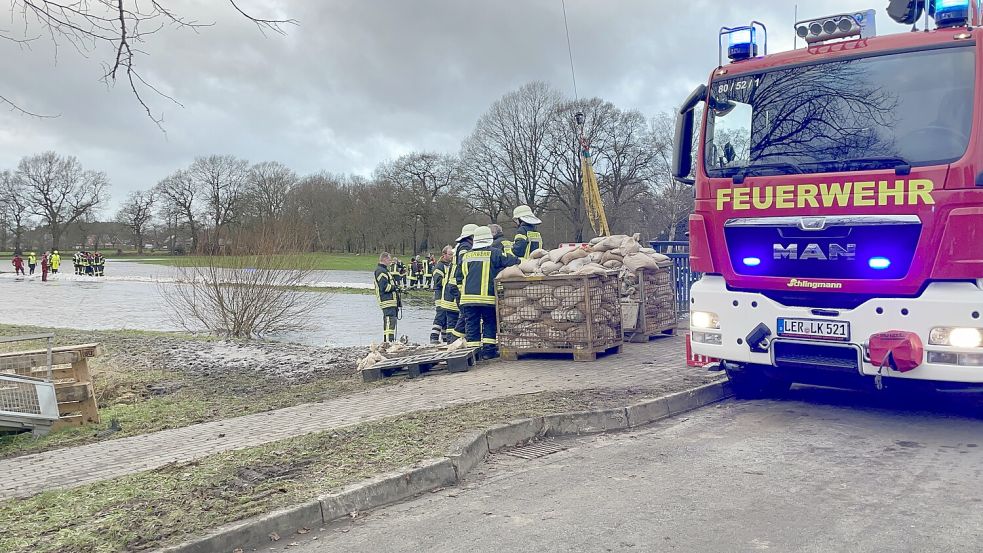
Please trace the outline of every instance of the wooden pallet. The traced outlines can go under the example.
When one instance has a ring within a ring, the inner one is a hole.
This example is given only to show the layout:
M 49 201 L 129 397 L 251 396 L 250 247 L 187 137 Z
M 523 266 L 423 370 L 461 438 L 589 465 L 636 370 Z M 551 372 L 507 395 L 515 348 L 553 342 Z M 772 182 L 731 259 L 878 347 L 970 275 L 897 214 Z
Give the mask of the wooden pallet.
M 504 347 L 500 347 L 500 356 L 503 360 L 510 361 L 517 361 L 521 356 L 540 354 L 564 354 L 573 356 L 573 360 L 579 362 L 596 360 L 598 355 L 605 354 L 617 354 L 621 353 L 622 343 L 613 343 L 589 349 L 554 348 L 515 349 Z
M 467 372 L 476 362 L 476 349 L 466 349 L 449 352 L 435 352 L 385 360 L 360 371 L 364 382 L 371 382 L 391 377 L 402 376 L 413 378 L 426 374 L 445 371 L 450 373 Z
M 54 382 L 60 417 L 54 424 L 52 428 L 56 430 L 67 427 L 75 427 L 99 422 L 98 406 L 93 389 L 87 360 L 100 354 L 102 350 L 98 343 L 54 347 L 51 351 L 52 372 L 51 377 Z M 0 364 L 15 374 L 40 378 L 48 378 L 47 362 L 48 358 L 46 349 L 0 353 Z

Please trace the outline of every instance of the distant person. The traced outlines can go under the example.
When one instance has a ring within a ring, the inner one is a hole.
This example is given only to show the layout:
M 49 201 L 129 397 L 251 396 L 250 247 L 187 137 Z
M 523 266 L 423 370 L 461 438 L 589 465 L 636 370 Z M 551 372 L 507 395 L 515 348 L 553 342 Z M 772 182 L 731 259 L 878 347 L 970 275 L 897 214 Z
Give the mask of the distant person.
M 51 270 L 52 274 L 57 274 L 59 270 L 60 266 L 61 258 L 59 253 L 57 250 L 53 250 L 51 257 Z
M 25 275 L 24 264 L 24 260 L 19 254 L 15 254 L 12 260 L 12 263 L 15 269 L 15 275 L 21 275 L 21 276 Z
M 543 247 L 542 235 L 537 230 L 538 225 L 542 223 L 540 219 L 536 217 L 530 207 L 526 205 L 520 205 L 513 210 L 513 218 L 518 227 L 517 232 L 514 238 L 512 248 L 512 253 L 522 260 L 529 259 L 530 254 L 534 251 Z
M 29 274 L 34 275 L 37 262 L 37 257 L 35 252 L 28 252 L 28 260 Z
M 100 277 L 104 276 L 105 259 L 102 253 L 96 252 L 93 257 L 93 270 L 94 276 Z
M 434 264 L 433 263 L 433 256 L 428 253 L 421 258 L 422 271 L 422 285 L 424 289 L 432 289 L 432 280 Z
M 42 282 L 46 282 L 50 268 L 50 252 L 45 251 L 41 259 L 41 270 Z
M 399 304 L 398 289 L 388 268 L 391 261 L 391 255 L 387 252 L 382 252 L 379 258 L 379 264 L 374 273 L 374 282 L 378 303 L 383 313 L 383 323 L 384 329 L 383 342 L 395 342 L 396 338 Z

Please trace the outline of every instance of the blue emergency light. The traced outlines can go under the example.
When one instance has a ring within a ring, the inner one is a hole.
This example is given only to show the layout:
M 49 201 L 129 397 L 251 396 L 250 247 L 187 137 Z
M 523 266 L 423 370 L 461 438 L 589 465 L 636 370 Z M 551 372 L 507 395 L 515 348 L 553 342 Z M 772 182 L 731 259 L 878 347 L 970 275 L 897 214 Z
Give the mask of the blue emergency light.
M 764 25 L 756 21 L 752 21 L 750 25 L 732 28 L 724 27 L 720 29 L 719 36 L 720 57 L 722 58 L 723 42 L 723 37 L 726 36 L 728 41 L 727 54 L 728 59 L 733 62 L 749 59 L 758 56 L 758 31 L 761 30 L 764 38 L 764 54 L 767 55 L 767 30 Z
M 761 259 L 757 257 L 746 257 L 742 260 L 745 266 L 754 267 L 761 265 Z
M 751 27 L 735 30 L 729 33 L 728 58 L 733 61 L 748 59 L 757 55 L 757 45 L 755 39 L 755 29 Z
M 890 267 L 891 263 L 890 259 L 883 257 L 871 257 L 868 262 L 869 267 L 876 270 L 881 270 L 886 269 Z
M 934 18 L 938 27 L 950 27 L 963 25 L 968 21 L 970 5 L 970 0 L 933 0 L 934 14 Z

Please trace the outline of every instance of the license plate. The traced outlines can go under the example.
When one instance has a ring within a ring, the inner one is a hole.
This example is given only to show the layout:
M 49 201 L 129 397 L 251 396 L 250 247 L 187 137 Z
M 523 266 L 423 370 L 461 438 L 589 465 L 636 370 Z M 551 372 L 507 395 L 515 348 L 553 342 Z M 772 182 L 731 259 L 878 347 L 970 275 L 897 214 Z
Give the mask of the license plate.
M 850 337 L 849 322 L 811 319 L 779 318 L 777 324 L 778 336 L 841 341 L 848 341 Z

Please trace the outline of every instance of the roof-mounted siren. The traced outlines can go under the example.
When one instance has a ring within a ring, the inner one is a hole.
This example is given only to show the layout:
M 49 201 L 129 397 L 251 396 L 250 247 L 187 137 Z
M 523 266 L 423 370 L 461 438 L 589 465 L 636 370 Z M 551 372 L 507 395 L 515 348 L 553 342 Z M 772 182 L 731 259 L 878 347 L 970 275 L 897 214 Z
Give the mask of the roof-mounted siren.
M 930 11 L 936 22 L 937 28 L 945 28 L 966 25 L 969 19 L 970 5 L 970 0 L 932 0 Z
M 723 42 L 725 35 L 728 39 L 727 56 L 731 63 L 757 57 L 758 53 L 758 33 L 760 28 L 763 40 L 763 53 L 767 56 L 767 30 L 764 24 L 753 20 L 750 25 L 732 28 L 722 27 L 719 32 L 718 39 L 718 59 L 719 65 L 723 66 Z
M 853 37 L 868 38 L 876 36 L 875 10 L 841 14 L 801 21 L 795 24 L 796 35 L 804 40 L 808 44 L 814 44 L 836 39 Z

